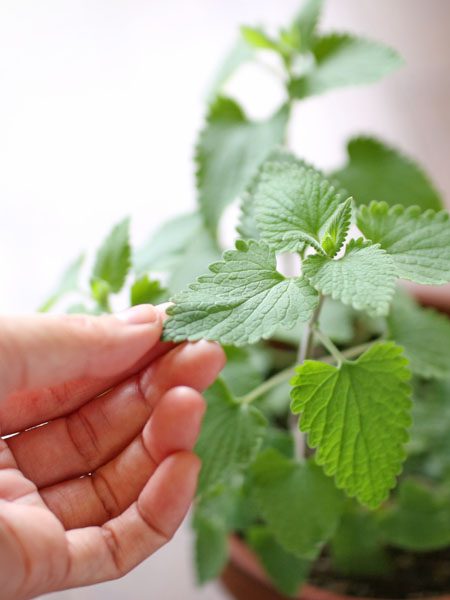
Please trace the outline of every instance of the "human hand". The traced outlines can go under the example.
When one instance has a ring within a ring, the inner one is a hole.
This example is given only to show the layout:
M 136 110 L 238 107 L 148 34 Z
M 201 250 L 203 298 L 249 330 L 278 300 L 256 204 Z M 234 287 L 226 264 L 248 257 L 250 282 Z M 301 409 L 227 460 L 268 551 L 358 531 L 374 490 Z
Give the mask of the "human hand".
M 51 591 L 95 583 L 122 576 L 168 541 L 181 523 L 194 494 L 200 461 L 191 451 L 197 438 L 205 404 L 199 392 L 211 384 L 224 364 L 223 351 L 215 344 L 204 342 L 176 346 L 159 342 L 163 310 L 141 305 L 119 316 L 38 316 L 0 319 L 0 435 L 5 436 L 19 432 L 16 436 L 0 439 L 0 587 L 2 600 L 20 600 Z

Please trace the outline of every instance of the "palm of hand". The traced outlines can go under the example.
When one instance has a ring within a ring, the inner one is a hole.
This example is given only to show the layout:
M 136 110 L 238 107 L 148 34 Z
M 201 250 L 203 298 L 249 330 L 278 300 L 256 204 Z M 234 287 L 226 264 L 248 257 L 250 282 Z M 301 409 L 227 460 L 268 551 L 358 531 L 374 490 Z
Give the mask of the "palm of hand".
M 51 321 L 36 317 L 23 326 L 16 322 L 13 337 L 5 330 L 0 351 L 3 397 L 0 406 L 1 433 L 6 439 L 0 439 L 0 580 L 2 598 L 18 600 L 53 590 L 89 584 L 121 576 L 170 539 L 182 520 L 194 493 L 199 462 L 191 451 L 199 431 L 204 405 L 199 392 L 212 382 L 223 364 L 222 351 L 215 345 L 204 343 L 174 347 L 159 343 L 160 322 L 125 325 L 113 317 L 94 319 L 55 319 Z M 43 326 L 42 344 L 35 342 Z M 22 332 L 23 340 L 18 342 L 17 331 Z M 29 339 L 35 340 L 30 350 Z

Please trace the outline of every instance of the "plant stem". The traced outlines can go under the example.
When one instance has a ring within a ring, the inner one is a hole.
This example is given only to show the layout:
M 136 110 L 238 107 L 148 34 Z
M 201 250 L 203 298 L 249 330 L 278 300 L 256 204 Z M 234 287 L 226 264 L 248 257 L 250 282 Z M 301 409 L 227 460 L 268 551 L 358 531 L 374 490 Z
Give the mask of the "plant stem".
M 335 359 L 337 361 L 338 365 L 342 364 L 345 360 L 345 358 L 338 348 L 335 345 L 330 338 L 317 328 L 317 327 L 313 330 L 316 336 L 324 347 Z
M 309 357 L 311 353 L 314 335 L 314 329 L 320 315 L 320 312 L 323 304 L 324 296 L 320 295 L 318 304 L 310 320 L 307 324 L 303 333 L 302 339 L 299 347 L 297 356 L 298 364 L 303 364 L 305 360 Z M 305 441 L 303 433 L 299 430 L 299 419 L 296 415 L 290 414 L 289 417 L 289 428 L 292 434 L 294 441 L 294 455 L 297 460 L 301 461 L 304 459 L 305 451 Z
M 240 402 L 246 404 L 251 403 L 278 385 L 292 378 L 295 373 L 296 365 L 294 365 L 276 373 L 273 377 L 268 379 L 244 396 L 240 398 Z M 340 353 L 343 360 L 347 360 L 358 356 L 371 347 L 376 340 L 362 344 L 348 349 Z M 336 356 L 331 355 L 327 355 L 317 358 L 316 360 L 321 362 L 330 363 L 337 362 Z

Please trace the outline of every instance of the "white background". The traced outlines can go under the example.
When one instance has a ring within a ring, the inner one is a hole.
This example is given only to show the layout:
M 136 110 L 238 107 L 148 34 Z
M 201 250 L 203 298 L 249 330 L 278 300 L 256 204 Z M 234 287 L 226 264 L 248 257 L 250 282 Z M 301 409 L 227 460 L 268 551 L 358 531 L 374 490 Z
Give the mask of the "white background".
M 299 6 L 294 0 L 20 0 L 0 0 L 0 312 L 32 312 L 48 293 L 65 265 L 83 249 L 92 249 L 114 222 L 131 214 L 133 239 L 141 243 L 164 219 L 192 207 L 195 200 L 192 157 L 195 138 L 203 118 L 205 94 L 217 63 L 232 43 L 239 23 L 281 25 Z M 438 0 L 328 0 L 323 26 L 366 33 L 397 47 L 407 59 L 407 66 L 380 84 L 365 88 L 340 91 L 306 102 L 298 107 L 290 138 L 296 151 L 322 168 L 337 165 L 344 157 L 344 140 L 351 134 L 363 132 L 379 133 L 425 163 L 441 190 L 449 196 L 450 84 L 450 1 Z M 214 585 L 195 592 L 191 571 L 187 534 L 184 530 L 167 549 L 124 580 L 82 592 L 73 591 L 60 597 L 98 599 L 102 598 L 221 599 Z M 252 106 L 253 116 L 262 116 L 277 99 L 273 86 L 258 73 L 246 69 L 231 86 Z

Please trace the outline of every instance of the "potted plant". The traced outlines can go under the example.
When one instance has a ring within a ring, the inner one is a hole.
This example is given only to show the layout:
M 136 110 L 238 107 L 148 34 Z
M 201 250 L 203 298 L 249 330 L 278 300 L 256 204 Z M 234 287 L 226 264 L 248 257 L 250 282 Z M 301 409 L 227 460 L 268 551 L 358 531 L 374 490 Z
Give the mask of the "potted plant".
M 398 151 L 373 138 L 361 136 L 349 141 L 347 165 L 326 175 L 290 153 L 284 142 L 294 103 L 337 87 L 375 81 L 402 64 L 396 52 L 378 43 L 350 35 L 319 32 L 320 0 L 308 0 L 289 26 L 273 37 L 260 28 L 242 27 L 240 40 L 219 73 L 197 147 L 198 210 L 166 223 L 143 247 L 131 253 L 127 219 L 114 228 L 100 249 L 90 278 L 89 301 L 69 306 L 71 312 L 101 312 L 110 310 L 110 297 L 120 292 L 131 272 L 130 304 L 172 300 L 163 339 L 174 341 L 216 340 L 224 346 L 229 361 L 222 375 L 206 393 L 208 407 L 197 449 L 203 461 L 193 518 L 196 535 L 195 561 L 200 583 L 220 575 L 232 556 L 223 581 L 238 598 L 330 598 L 334 595 L 395 598 L 443 595 L 450 587 L 450 320 L 443 314 L 423 306 L 399 284 L 403 280 L 426 286 L 450 282 L 450 221 L 437 191 L 421 168 Z M 236 101 L 220 94 L 225 79 L 245 61 L 259 58 L 260 51 L 274 55 L 283 71 L 280 82 L 287 98 L 274 114 L 261 122 L 249 119 Z M 222 254 L 217 231 L 224 208 L 239 197 L 240 213 L 235 248 Z M 55 293 L 41 309 L 48 310 L 61 296 L 78 290 L 82 256 L 69 267 Z

